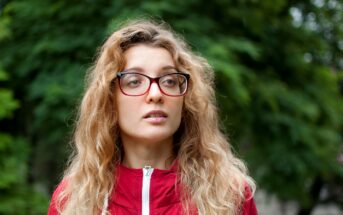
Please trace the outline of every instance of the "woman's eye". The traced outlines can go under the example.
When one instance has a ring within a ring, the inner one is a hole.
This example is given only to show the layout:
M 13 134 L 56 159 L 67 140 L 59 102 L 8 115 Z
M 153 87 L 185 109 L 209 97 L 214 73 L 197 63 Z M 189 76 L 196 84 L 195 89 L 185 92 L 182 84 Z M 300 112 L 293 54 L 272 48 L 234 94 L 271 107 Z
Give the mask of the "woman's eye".
M 128 81 L 126 85 L 130 87 L 134 87 L 139 86 L 141 82 L 139 81 L 141 80 L 131 80 L 129 81 Z
M 123 80 L 124 86 L 130 88 L 134 88 L 140 86 L 142 82 L 142 78 L 141 78 L 137 75 L 127 75 Z
M 177 80 L 170 78 L 163 80 L 162 85 L 163 83 L 163 86 L 169 87 L 173 87 L 177 85 Z

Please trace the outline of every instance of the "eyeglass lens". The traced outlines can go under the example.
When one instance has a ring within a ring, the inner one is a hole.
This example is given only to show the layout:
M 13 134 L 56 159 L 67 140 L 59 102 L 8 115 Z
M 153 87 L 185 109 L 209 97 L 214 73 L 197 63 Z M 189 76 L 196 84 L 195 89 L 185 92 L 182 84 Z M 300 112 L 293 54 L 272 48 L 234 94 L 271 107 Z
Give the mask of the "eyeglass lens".
M 125 94 L 130 95 L 142 95 L 146 93 L 149 89 L 151 80 L 147 76 L 137 73 L 128 73 L 123 75 L 120 79 L 120 83 L 121 89 Z M 184 94 L 187 88 L 187 79 L 184 75 L 175 73 L 173 74 L 169 74 L 162 76 L 158 79 L 158 84 L 160 89 L 164 94 L 174 96 L 178 96 Z

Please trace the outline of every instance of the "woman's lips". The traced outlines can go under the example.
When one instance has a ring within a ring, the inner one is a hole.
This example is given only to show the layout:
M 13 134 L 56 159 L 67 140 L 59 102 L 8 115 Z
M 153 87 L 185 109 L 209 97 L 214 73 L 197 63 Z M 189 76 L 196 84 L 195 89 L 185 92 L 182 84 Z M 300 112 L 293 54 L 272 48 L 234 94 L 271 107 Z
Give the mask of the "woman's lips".
M 151 111 L 146 114 L 145 113 L 144 120 L 150 123 L 157 124 L 159 124 L 165 122 L 167 119 L 168 115 L 164 112 L 160 110 L 155 110 Z

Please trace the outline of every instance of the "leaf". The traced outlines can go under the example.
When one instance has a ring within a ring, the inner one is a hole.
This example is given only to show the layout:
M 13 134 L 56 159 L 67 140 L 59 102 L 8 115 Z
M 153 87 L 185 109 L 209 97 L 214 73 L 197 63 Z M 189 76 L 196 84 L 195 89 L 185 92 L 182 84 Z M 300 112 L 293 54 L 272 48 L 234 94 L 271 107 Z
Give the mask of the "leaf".
M 13 98 L 13 93 L 10 91 L 5 89 L 1 89 L 0 87 L 0 119 L 12 117 L 12 111 L 18 108 L 19 106 L 19 102 Z

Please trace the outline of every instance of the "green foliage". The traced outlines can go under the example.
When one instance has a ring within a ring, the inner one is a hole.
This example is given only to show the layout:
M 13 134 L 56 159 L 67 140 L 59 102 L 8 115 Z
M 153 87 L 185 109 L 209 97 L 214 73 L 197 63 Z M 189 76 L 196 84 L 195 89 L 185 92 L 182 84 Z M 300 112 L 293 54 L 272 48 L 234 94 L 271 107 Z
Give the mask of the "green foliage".
M 0 133 L 0 161 L 1 167 L 0 188 L 1 192 L 0 197 L 1 201 L 0 206 L 0 213 L 9 214 L 15 213 L 15 210 L 18 209 L 25 210 L 25 200 L 22 194 L 24 193 L 22 184 L 23 186 L 25 183 L 25 164 L 27 152 L 24 150 L 27 150 L 27 146 L 21 141 L 14 141 L 12 137 L 3 133 Z
M 16 0 L 7 2 L 0 16 L 0 63 L 4 69 L 0 71 L 0 118 L 1 122 L 0 149 L 1 171 L 6 172 L 0 176 L 0 213 L 12 214 L 13 204 L 39 215 L 47 206 L 47 195 L 58 181 L 68 154 L 66 150 L 75 115 L 73 111 L 77 105 L 83 88 L 85 72 L 92 62 L 97 48 L 116 27 L 127 19 L 141 17 L 146 18 L 155 17 L 163 19 L 182 35 L 194 50 L 207 58 L 216 71 L 217 94 L 223 126 L 228 132 L 235 148 L 248 162 L 249 169 L 260 186 L 286 200 L 297 200 L 302 207 L 310 207 L 315 201 L 310 193 L 315 180 L 320 177 L 327 185 L 338 178 L 343 178 L 343 168 L 336 158 L 341 151 L 343 127 L 343 101 L 338 82 L 342 80 L 342 57 L 343 19 L 341 15 L 342 3 L 335 1 L 322 1 L 324 5 L 318 5 L 318 1 L 247 1 L 243 0 L 225 1 L 215 0 L 210 3 L 202 0 L 176 1 L 107 1 L 103 0 L 65 1 Z M 27 193 L 32 191 L 38 195 L 29 199 Z M 43 194 L 37 194 L 39 189 Z
M 25 140 L 25 139 L 18 137 L 13 138 L 8 132 L 0 132 L 0 210 L 0 214 L 25 214 L 28 209 L 34 214 L 44 214 L 46 210 L 46 204 L 47 198 L 33 190 L 27 183 L 27 164 L 29 152 L 29 146 Z M 11 90 L 8 89 L 0 88 L 0 121 L 9 118 L 13 118 L 13 111 L 19 107 L 19 102 L 13 98 L 13 94 Z M 8 75 L 4 71 L 0 71 L 0 81 L 6 81 L 9 79 Z
M 12 116 L 11 111 L 12 113 L 12 110 L 18 107 L 18 102 L 15 100 L 13 100 L 13 95 L 11 91 L 4 89 L 0 89 L 0 108 L 1 106 L 0 113 L 0 119 L 3 118 L 5 118 L 7 116 Z

